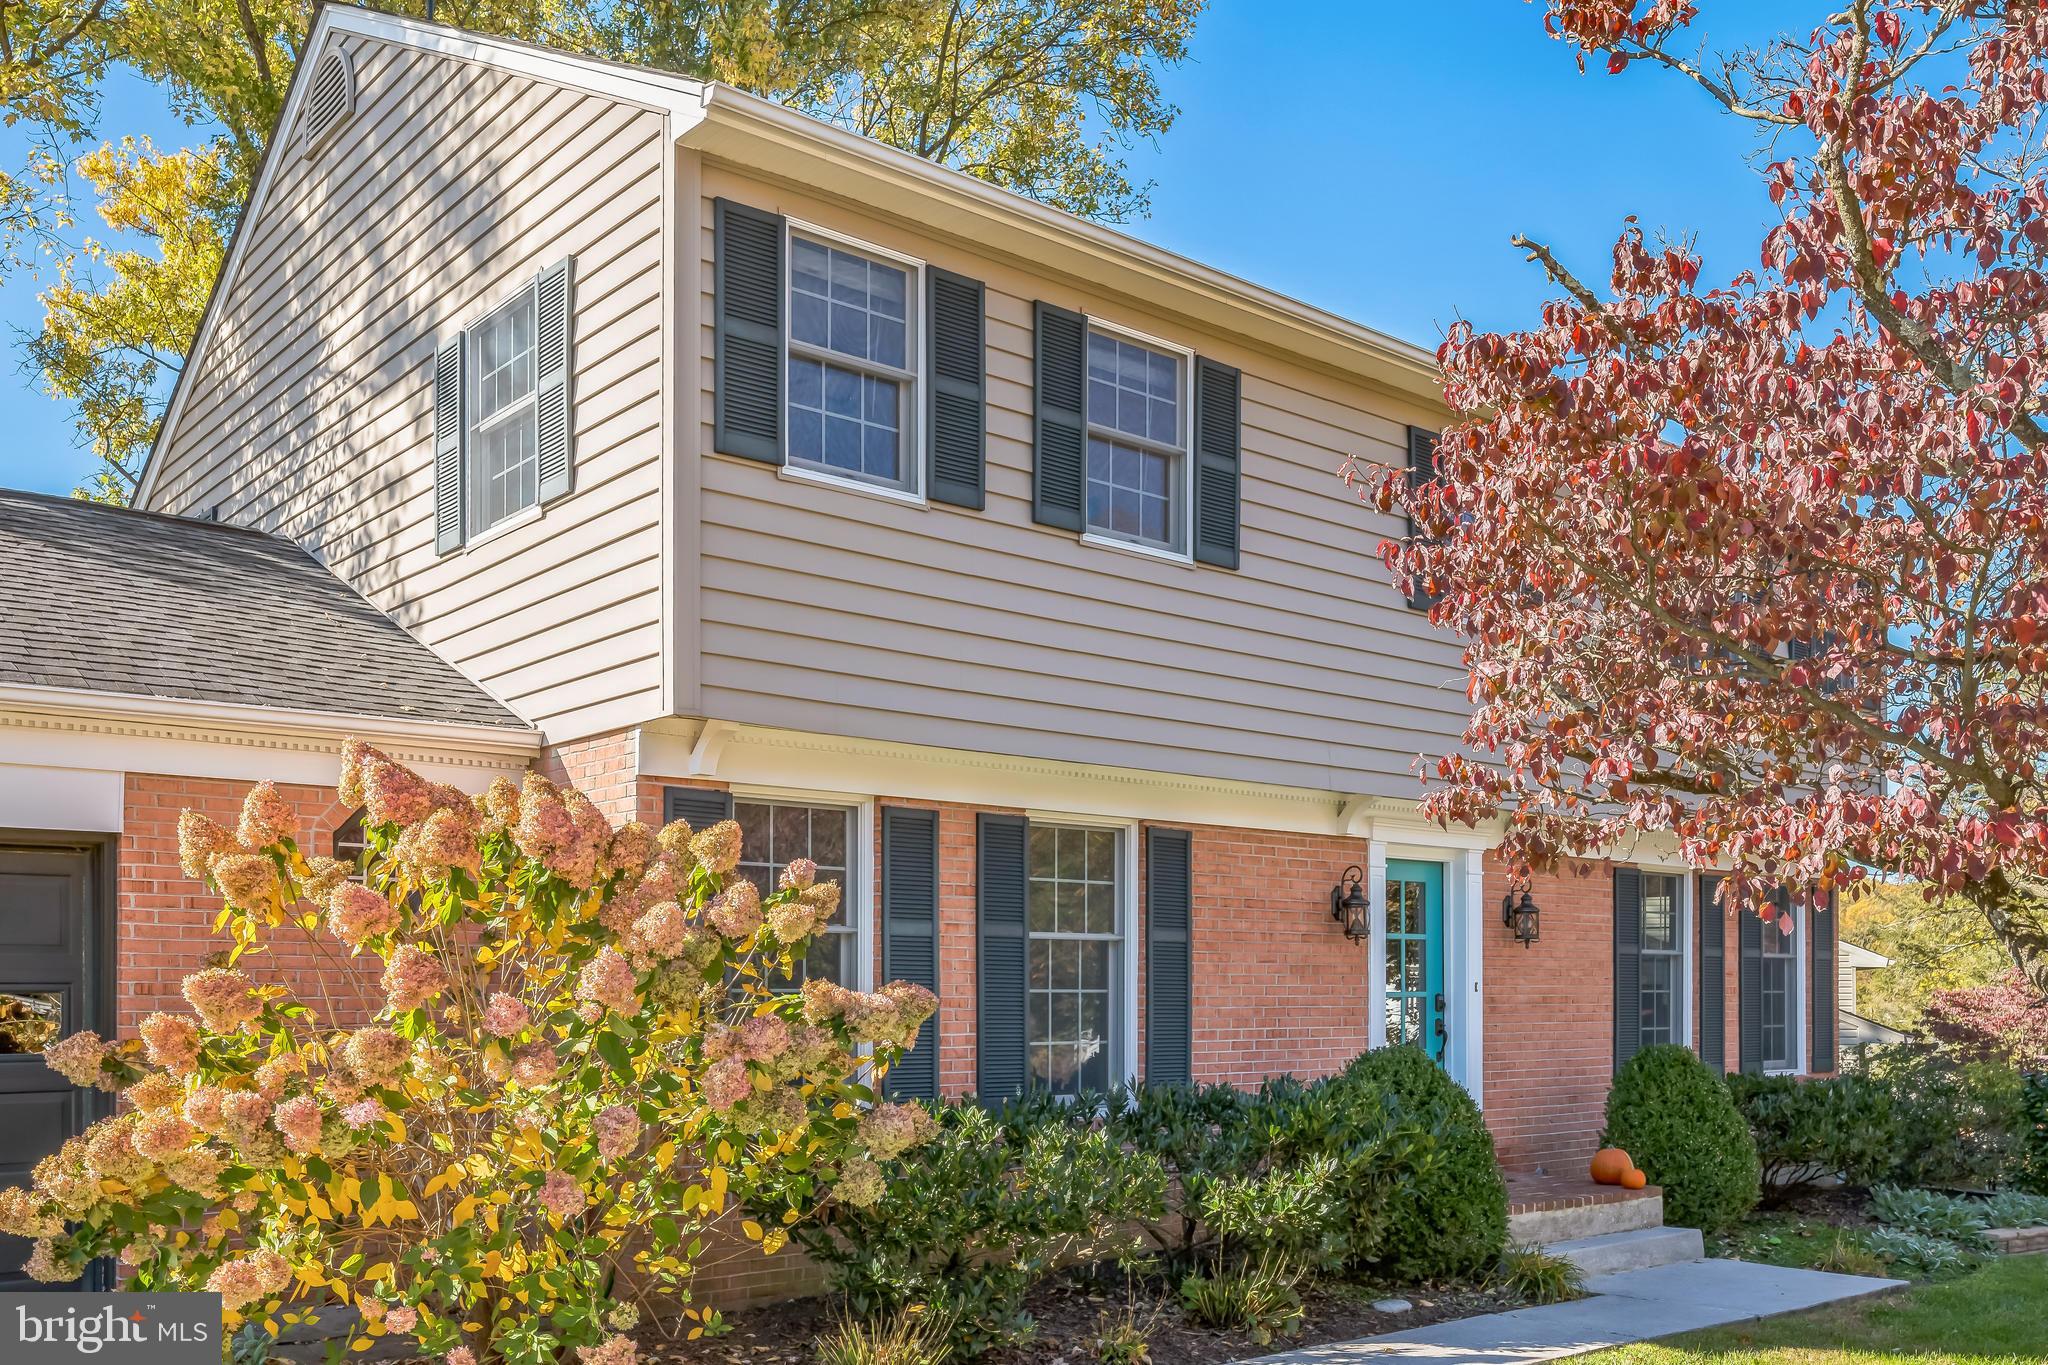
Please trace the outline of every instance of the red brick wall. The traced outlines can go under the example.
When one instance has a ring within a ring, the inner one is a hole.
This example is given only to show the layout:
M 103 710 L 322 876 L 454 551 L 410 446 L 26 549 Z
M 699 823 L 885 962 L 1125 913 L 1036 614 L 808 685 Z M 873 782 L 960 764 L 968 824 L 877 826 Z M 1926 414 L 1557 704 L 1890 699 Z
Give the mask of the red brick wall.
M 641 790 L 635 776 L 637 765 L 637 730 L 627 730 L 547 747 L 535 766 L 541 775 L 558 784 L 570 786 L 582 791 L 616 825 L 634 817 L 649 819 L 640 809 Z M 651 819 L 658 824 L 660 812 L 658 800 Z

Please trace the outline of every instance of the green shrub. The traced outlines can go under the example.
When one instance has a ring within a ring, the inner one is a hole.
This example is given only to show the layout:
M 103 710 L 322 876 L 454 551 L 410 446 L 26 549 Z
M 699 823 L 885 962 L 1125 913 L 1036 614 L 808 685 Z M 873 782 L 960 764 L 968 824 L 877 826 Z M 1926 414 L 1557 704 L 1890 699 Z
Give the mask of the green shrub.
M 857 1316 L 878 1321 L 920 1305 L 944 1316 L 953 1353 L 966 1358 L 1027 1338 L 1033 1327 L 1022 1303 L 1033 1285 L 1060 1265 L 1129 1250 L 1128 1224 L 1159 1217 L 1165 1201 L 1165 1176 L 1155 1156 L 1123 1147 L 1075 1107 L 1022 1107 L 998 1117 L 969 1102 L 940 1109 L 937 1137 L 887 1165 L 884 1196 L 870 1208 L 840 1207 L 828 1222 L 797 1224 L 792 1230 Z
M 1686 1047 L 1669 1043 L 1644 1049 L 1623 1065 L 1609 1093 L 1602 1145 L 1624 1148 L 1652 1183 L 1662 1186 L 1666 1221 L 1710 1231 L 1725 1227 L 1748 1213 L 1758 1202 L 1760 1169 L 1756 1145 L 1725 1084 Z
M 1870 1252 L 1881 1258 L 1895 1270 L 1911 1275 L 1938 1276 L 1966 1270 L 1978 1264 L 1982 1258 L 1971 1250 L 1946 1239 L 1896 1228 L 1882 1228 L 1872 1233 L 1867 1241 Z
M 1344 1262 L 1349 1244 L 1346 1232 L 1346 1203 L 1336 1184 L 1336 1161 L 1325 1154 L 1300 1161 L 1271 1164 L 1262 1173 L 1211 1179 L 1204 1184 L 1193 1204 L 1217 1238 L 1219 1258 L 1231 1261 L 1275 1258 L 1298 1270 L 1311 1273 L 1335 1268 Z
M 1766 1203 L 1777 1204 L 1826 1176 L 1839 1176 L 1852 1184 L 1867 1185 L 1888 1178 L 1897 1163 L 1897 1126 L 1890 1091 L 1866 1076 L 1852 1074 L 1804 1081 L 1790 1076 L 1737 1075 L 1727 1076 L 1726 1083 L 1752 1135 L 1760 1159 L 1762 1192 Z
M 1894 1112 L 1896 1143 L 1890 1181 L 1903 1186 L 1994 1188 L 2023 1175 L 2030 1140 L 2020 1075 L 2003 1064 L 1961 1061 L 1940 1047 L 1911 1043 L 1873 1049 L 1865 1069 L 1872 1082 L 1886 1090 Z
M 1871 1215 L 1885 1225 L 1966 1245 L 1982 1245 L 1982 1232 L 1987 1226 L 1986 1207 L 1982 1201 L 1962 1199 L 1927 1190 L 1910 1190 L 1892 1186 L 1880 1186 L 1872 1191 L 1869 1208 Z
M 1988 1227 L 1998 1228 L 2015 1228 L 2048 1226 L 2048 1196 L 2006 1190 L 1988 1197 L 1982 1203 Z
M 1503 1254 L 1489 1282 L 1491 1286 L 1523 1301 L 1535 1304 L 1549 1304 L 1576 1299 L 1583 1294 L 1584 1276 L 1578 1265 L 1562 1257 L 1549 1254 L 1538 1247 L 1510 1246 Z
M 1219 1237 L 1204 1208 L 1206 1195 L 1217 1182 L 1245 1178 L 1261 1170 L 1274 1150 L 1264 1122 L 1255 1112 L 1257 1098 L 1230 1085 L 1130 1087 L 1105 1098 L 1106 1129 L 1111 1139 L 1158 1162 L 1177 1197 L 1144 1227 L 1154 1246 L 1177 1268 L 1193 1267 L 1200 1253 L 1210 1250 Z
M 1208 1274 L 1191 1273 L 1181 1281 L 1180 1299 L 1190 1318 L 1207 1327 L 1248 1331 L 1259 1345 L 1297 1330 L 1306 1316 L 1295 1272 L 1275 1257 L 1267 1257 L 1241 1266 Z
M 1262 1097 L 1267 1118 L 1284 1149 L 1298 1158 L 1322 1154 L 1335 1160 L 1337 1185 L 1345 1199 L 1351 1264 L 1392 1280 L 1411 1282 L 1482 1276 L 1495 1264 L 1506 1244 L 1506 1188 L 1494 1155 L 1493 1139 L 1470 1095 L 1419 1048 L 1389 1047 L 1362 1054 L 1336 1075 L 1306 1087 L 1272 1087 Z
M 2027 1073 L 2022 1079 L 2019 1101 L 2020 1130 L 2011 1182 L 2017 1189 L 2048 1197 L 2048 1072 Z

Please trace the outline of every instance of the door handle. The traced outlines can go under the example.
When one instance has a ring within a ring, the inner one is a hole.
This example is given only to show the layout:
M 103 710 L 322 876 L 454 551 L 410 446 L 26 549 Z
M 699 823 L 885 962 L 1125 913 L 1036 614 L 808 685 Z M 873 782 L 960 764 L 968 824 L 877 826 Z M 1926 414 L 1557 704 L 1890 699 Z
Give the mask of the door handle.
M 1434 995 L 1435 1015 L 1434 1031 L 1437 1041 L 1436 1053 L 1440 1063 L 1447 1043 L 1447 1030 L 1445 1020 L 1446 999 L 1444 993 L 1438 992 Z

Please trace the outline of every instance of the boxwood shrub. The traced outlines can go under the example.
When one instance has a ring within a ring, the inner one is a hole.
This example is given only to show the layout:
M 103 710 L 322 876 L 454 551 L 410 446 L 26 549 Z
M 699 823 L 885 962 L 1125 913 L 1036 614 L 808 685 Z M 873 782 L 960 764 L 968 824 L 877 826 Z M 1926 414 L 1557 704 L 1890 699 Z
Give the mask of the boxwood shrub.
M 1849 1074 L 1815 1079 L 1737 1074 L 1726 1077 L 1727 1086 L 1754 1139 L 1761 1165 L 1764 1201 L 1779 1203 L 1820 1179 L 1834 1175 L 1856 1185 L 1870 1185 L 1888 1179 L 1896 1161 L 1899 1128 L 1890 1091 L 1865 1076 Z
M 1748 1213 L 1758 1203 L 1760 1180 L 1758 1148 L 1724 1081 L 1684 1045 L 1666 1044 L 1643 1049 L 1622 1066 L 1609 1093 L 1602 1145 L 1624 1148 L 1652 1183 L 1663 1187 L 1667 1222 L 1711 1231 L 1725 1227 Z

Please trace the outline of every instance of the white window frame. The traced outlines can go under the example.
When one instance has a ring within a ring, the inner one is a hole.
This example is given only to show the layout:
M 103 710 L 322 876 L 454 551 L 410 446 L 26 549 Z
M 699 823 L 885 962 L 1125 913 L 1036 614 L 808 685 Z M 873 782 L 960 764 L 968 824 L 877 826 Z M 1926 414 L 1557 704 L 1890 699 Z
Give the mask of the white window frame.
M 461 330 L 463 352 L 462 413 L 462 487 L 465 549 L 534 519 L 541 514 L 538 432 L 539 357 L 538 276 L 480 310 Z M 480 440 L 487 421 L 479 416 L 482 369 L 480 357 L 481 330 L 485 324 L 514 303 L 522 303 L 530 315 L 532 330 L 532 382 L 524 399 L 487 419 L 492 427 L 529 413 L 535 425 L 534 500 L 486 525 L 481 514 L 484 480 L 479 476 Z
M 1674 1039 L 1698 1054 L 1700 1041 L 1695 1035 L 1698 960 L 1696 952 L 1695 898 L 1696 894 L 1695 879 L 1690 869 L 1670 864 L 1643 863 L 1635 865 L 1640 874 L 1672 877 L 1676 883 L 1675 930 L 1678 946 L 1673 1023 Z
M 1805 905 L 1793 903 L 1787 907 L 1794 920 L 1790 978 L 1787 991 L 1788 1029 L 1790 1066 L 1770 1066 L 1760 1054 L 1758 1060 L 1764 1075 L 1800 1075 L 1807 1071 L 1808 1040 L 1806 994 L 1809 971 L 1808 946 L 1809 917 Z M 1759 978 L 1758 988 L 1759 1006 L 1761 1010 L 1762 984 Z M 1757 1024 L 1760 1041 L 1764 1022 L 1760 1017 Z M 1758 971 L 1760 977 L 1762 958 L 1760 954 Z
M 1139 985 L 1137 940 L 1139 869 L 1142 823 L 1059 811 L 1026 810 L 1027 825 L 1046 825 L 1112 831 L 1118 837 L 1118 931 L 1115 944 L 1117 961 L 1112 967 L 1112 982 L 1120 997 L 1111 1003 L 1112 1034 L 1109 1072 L 1111 1084 L 1130 1084 L 1138 1079 L 1136 1061 L 1139 1026 L 1137 1005 Z M 1027 963 L 1032 934 L 1026 924 Z M 1026 1087 L 1030 1088 L 1027 1039 Z M 1027 964 L 1026 1006 L 1028 1023 L 1028 968 Z M 1027 896 L 1028 900 L 1028 840 L 1027 836 Z
M 926 417 L 924 396 L 929 368 L 926 317 L 927 263 L 921 259 L 839 231 L 792 217 L 785 219 L 782 282 L 784 392 L 781 396 L 782 452 L 781 476 L 792 480 L 835 487 L 920 506 L 928 505 L 925 485 Z M 906 267 L 910 278 L 905 303 L 905 356 L 910 365 L 903 370 L 795 340 L 793 288 L 795 241 L 800 235 Z M 791 455 L 788 366 L 796 358 L 815 360 L 898 382 L 901 388 L 898 430 L 906 478 L 899 485 L 809 463 L 797 464 Z
M 1180 564 L 1193 565 L 1193 476 L 1195 431 L 1194 392 L 1195 352 L 1190 348 L 1146 332 L 1089 314 L 1085 319 L 1087 332 L 1095 331 L 1174 355 L 1179 359 L 1180 381 L 1177 399 L 1182 443 L 1175 453 L 1174 495 L 1178 511 L 1176 531 L 1177 549 L 1091 526 L 1087 519 L 1087 443 L 1096 438 L 1161 452 L 1169 448 L 1088 420 L 1083 432 L 1082 544 L 1117 550 Z M 1083 385 L 1087 386 L 1087 336 L 1083 338 Z
M 861 883 L 848 894 L 843 894 L 841 903 L 853 931 L 856 959 L 855 979 L 847 985 L 863 992 L 876 990 L 876 926 L 879 920 L 879 879 L 876 852 L 876 816 L 874 799 L 813 789 L 736 785 L 729 790 L 735 806 L 744 802 L 765 803 L 841 809 L 853 813 L 852 840 L 848 850 L 849 876 L 858 875 Z

